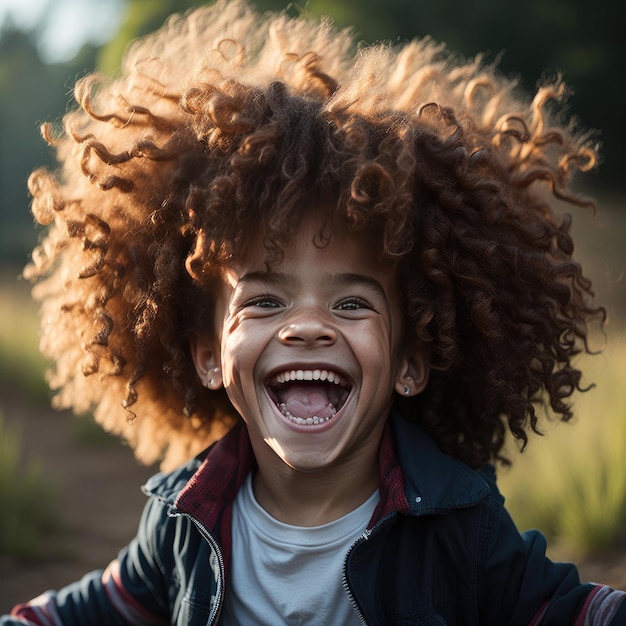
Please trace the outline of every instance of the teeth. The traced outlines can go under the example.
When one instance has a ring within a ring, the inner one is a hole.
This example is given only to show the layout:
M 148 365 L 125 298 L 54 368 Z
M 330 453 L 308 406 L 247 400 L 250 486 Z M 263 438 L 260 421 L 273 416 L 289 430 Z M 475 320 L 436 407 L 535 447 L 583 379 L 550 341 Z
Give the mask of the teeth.
M 339 385 L 343 384 L 341 377 L 336 373 L 331 371 L 315 369 L 317 370 L 292 370 L 279 373 L 275 378 L 275 382 L 280 383 L 284 383 L 297 380 L 314 381 L 325 381 Z
M 330 420 L 330 417 L 322 418 L 315 416 L 311 418 L 305 418 L 295 417 L 290 414 L 286 415 L 291 421 L 300 425 L 314 425 L 326 422 Z
M 337 412 L 334 406 L 330 402 L 327 406 L 330 408 L 331 416 L 323 418 L 316 416 L 311 417 L 307 418 L 303 418 L 294 416 L 288 411 L 285 403 L 281 403 L 279 406 L 280 411 L 291 421 L 298 424 L 303 425 L 314 425 L 326 422 L 330 420 Z
M 326 382 L 337 385 L 345 385 L 344 381 L 338 373 L 332 371 L 320 369 L 308 370 L 295 369 L 282 372 L 276 375 L 273 380 L 273 384 L 281 384 L 293 381 L 317 381 Z M 315 416 L 307 418 L 303 418 L 292 415 L 288 410 L 285 403 L 279 403 L 278 408 L 288 419 L 297 424 L 304 425 L 314 425 L 323 423 L 328 421 L 337 414 L 337 410 L 331 402 L 327 405 L 330 415 L 326 417 Z

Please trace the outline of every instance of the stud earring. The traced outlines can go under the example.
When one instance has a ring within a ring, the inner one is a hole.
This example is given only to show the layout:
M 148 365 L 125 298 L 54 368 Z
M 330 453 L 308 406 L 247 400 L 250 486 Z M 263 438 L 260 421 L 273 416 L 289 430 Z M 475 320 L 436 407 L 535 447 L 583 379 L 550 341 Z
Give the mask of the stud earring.
M 404 389 L 404 393 L 405 395 L 409 395 L 411 391 L 411 389 L 407 386 L 405 385 Z
M 222 384 L 221 371 L 220 367 L 213 367 L 207 374 L 206 378 L 204 381 L 204 386 L 212 390 L 216 390 L 220 388 Z

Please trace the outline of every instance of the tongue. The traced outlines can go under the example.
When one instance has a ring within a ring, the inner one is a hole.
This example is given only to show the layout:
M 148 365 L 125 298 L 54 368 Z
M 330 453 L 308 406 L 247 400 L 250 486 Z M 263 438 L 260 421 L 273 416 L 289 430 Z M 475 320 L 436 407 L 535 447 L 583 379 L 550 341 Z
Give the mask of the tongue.
M 293 417 L 299 417 L 304 419 L 316 416 L 320 418 L 330 417 L 332 414 L 332 407 L 323 387 L 319 387 L 309 384 L 291 384 L 285 386 L 280 395 L 281 402 L 285 404 L 287 410 Z

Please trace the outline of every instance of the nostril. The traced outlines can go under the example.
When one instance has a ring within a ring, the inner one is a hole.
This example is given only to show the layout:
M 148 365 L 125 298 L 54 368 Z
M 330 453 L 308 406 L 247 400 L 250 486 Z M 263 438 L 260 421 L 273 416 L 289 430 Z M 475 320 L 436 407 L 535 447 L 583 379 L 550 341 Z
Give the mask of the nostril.
M 279 330 L 278 336 L 281 341 L 290 342 L 292 343 L 302 341 L 304 340 L 302 336 L 298 333 L 297 328 L 295 324 L 291 324 Z
M 292 323 L 281 328 L 278 333 L 278 339 L 284 343 L 297 344 L 333 343 L 336 339 L 334 331 L 330 328 L 316 320 L 305 323 Z

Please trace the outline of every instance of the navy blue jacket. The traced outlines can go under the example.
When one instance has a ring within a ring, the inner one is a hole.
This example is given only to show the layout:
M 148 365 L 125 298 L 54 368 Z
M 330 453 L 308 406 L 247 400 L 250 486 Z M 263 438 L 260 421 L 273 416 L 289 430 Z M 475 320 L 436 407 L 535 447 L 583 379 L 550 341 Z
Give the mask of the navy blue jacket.
M 601 585 L 581 584 L 574 565 L 553 563 L 545 557 L 545 540 L 539 532 L 519 533 L 505 510 L 492 467 L 476 471 L 442 453 L 421 427 L 393 414 L 380 451 L 380 503 L 367 530 L 345 556 L 344 587 L 364 623 L 372 625 L 412 624 L 511 625 L 626 624 L 626 593 Z M 228 592 L 228 571 L 230 555 L 230 523 L 233 499 L 254 462 L 245 427 L 238 426 L 199 459 L 172 473 L 155 475 L 144 488 L 150 496 L 136 537 L 103 572 L 95 572 L 58 592 L 50 592 L 14 610 L 15 617 L 0 618 L 0 626 L 13 626 L 19 624 L 77 626 L 167 624 L 198 626 L 218 623 L 224 594 Z

